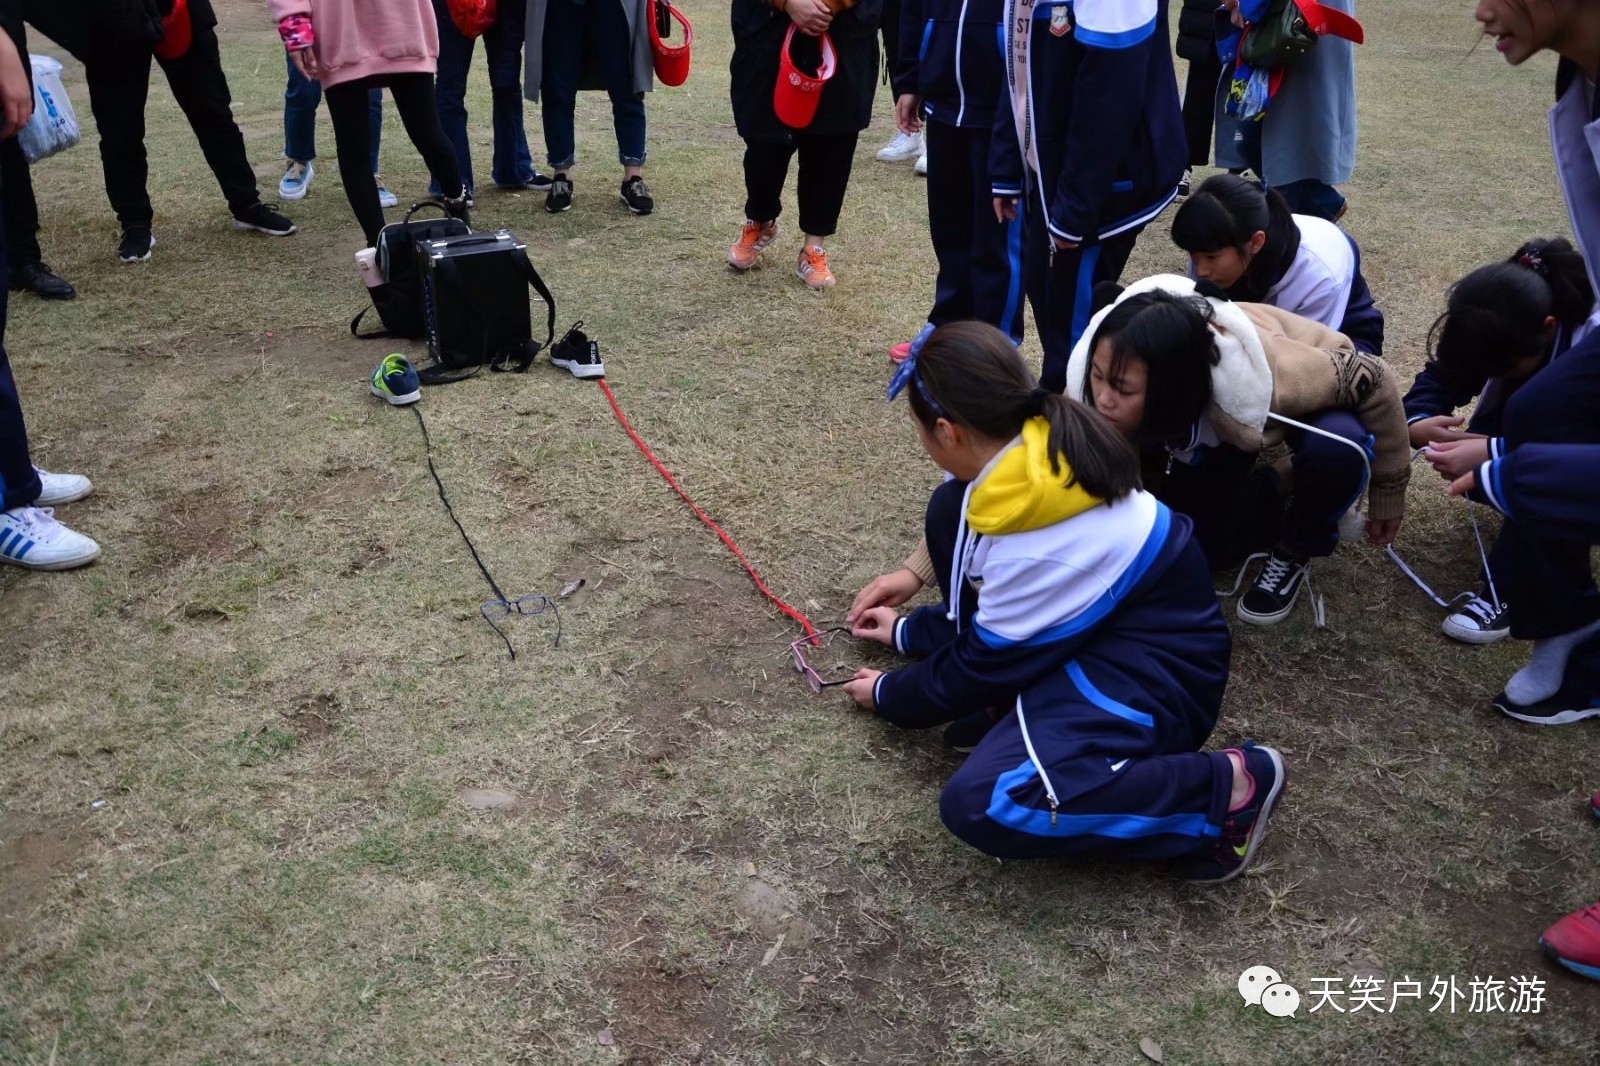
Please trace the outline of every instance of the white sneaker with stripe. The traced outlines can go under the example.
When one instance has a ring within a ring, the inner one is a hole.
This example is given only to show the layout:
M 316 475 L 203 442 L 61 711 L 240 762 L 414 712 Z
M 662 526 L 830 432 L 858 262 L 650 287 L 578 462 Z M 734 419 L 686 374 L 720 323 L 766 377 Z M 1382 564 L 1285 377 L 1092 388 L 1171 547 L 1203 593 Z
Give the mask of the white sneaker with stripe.
M 0 562 L 37 570 L 64 570 L 86 565 L 99 557 L 100 549 L 96 542 L 56 521 L 51 508 L 25 507 L 0 513 Z
M 34 507 L 52 507 L 81 500 L 92 492 L 92 484 L 87 477 L 75 474 L 59 474 L 49 472 L 35 466 L 34 469 L 41 482 L 41 494 L 34 502 Z

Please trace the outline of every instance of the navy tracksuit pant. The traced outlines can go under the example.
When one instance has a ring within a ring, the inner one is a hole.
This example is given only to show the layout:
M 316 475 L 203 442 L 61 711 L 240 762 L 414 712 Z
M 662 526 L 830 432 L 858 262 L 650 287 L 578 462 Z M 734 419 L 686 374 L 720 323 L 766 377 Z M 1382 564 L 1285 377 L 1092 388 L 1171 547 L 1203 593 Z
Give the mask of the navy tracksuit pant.
M 1118 280 L 1131 254 L 1142 226 L 1069 250 L 1051 251 L 1052 244 L 1035 180 L 1028 180 L 1026 201 L 1023 206 L 1024 274 L 1026 289 L 1044 353 L 1039 385 L 1053 392 L 1065 392 L 1066 369 L 1073 347 L 1092 316 L 1092 292 L 1098 282 Z
M 31 461 L 21 405 L 4 345 L 8 292 L 0 289 L 0 510 L 9 510 L 30 506 L 40 495 L 42 488 Z M 6 254 L 3 232 L 0 232 L 0 279 L 7 276 Z M 0 196 L 4 196 L 5 190 L 0 188 Z
M 988 170 L 990 127 L 962 127 L 929 119 L 924 122 L 925 147 L 928 158 L 927 186 L 930 235 L 938 262 L 935 302 L 927 320 L 934 326 L 973 318 L 994 326 L 1020 345 L 1023 335 L 1022 220 L 1001 223 L 993 211 Z
M 1132 860 L 1176 859 L 1203 853 L 1217 844 L 1231 789 L 1232 765 L 1225 753 L 1199 751 L 1214 727 L 1228 675 L 1229 637 L 1198 547 L 1184 534 L 1171 537 L 1163 550 L 1165 567 L 1100 626 L 1105 635 L 1079 653 L 1059 676 L 1034 684 L 1022 697 L 1029 736 L 1057 795 L 1058 809 L 1050 811 L 1046 792 L 1024 742 L 1014 694 L 999 694 L 1001 717 L 946 786 L 941 797 L 941 817 L 952 833 L 979 850 L 1004 859 L 1074 856 Z M 929 551 L 948 605 L 948 583 L 964 483 L 951 480 L 934 492 L 925 519 Z M 971 587 L 961 590 L 963 626 L 969 625 L 978 600 Z M 1181 632 L 1174 629 L 1174 616 L 1191 620 Z
M 1590 543 L 1542 536 L 1515 519 L 1505 521 L 1489 559 L 1500 597 L 1511 606 L 1511 635 L 1518 640 L 1535 640 L 1567 633 L 1600 619 L 1600 593 L 1592 576 Z M 1508 448 L 1527 443 L 1600 443 L 1600 335 L 1592 334 L 1527 380 L 1507 402 L 1502 425 Z M 1600 682 L 1600 645 L 1589 643 L 1593 681 Z M 1581 657 L 1576 651 L 1570 662 L 1577 665 Z M 1600 693 L 1600 683 L 1589 691 Z

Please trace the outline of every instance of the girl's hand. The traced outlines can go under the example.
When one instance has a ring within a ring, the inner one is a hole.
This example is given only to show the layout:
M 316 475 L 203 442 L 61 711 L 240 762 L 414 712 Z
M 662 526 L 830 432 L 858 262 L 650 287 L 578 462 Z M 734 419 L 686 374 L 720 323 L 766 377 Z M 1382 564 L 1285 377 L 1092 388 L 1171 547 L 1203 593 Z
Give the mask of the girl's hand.
M 1067 241 L 1052 234 L 1052 242 L 1056 251 L 1065 251 L 1075 249 L 1080 246 L 1076 243 Z
M 853 624 L 864 611 L 877 607 L 898 607 L 913 597 L 923 587 L 922 579 L 908 568 L 902 568 L 874 579 L 857 594 L 846 616 L 846 621 Z
M 318 81 L 320 77 L 320 68 L 315 53 L 311 48 L 288 52 L 290 60 L 301 75 L 311 81 Z
M 1487 438 L 1476 437 L 1463 440 L 1443 442 L 1429 446 L 1425 456 L 1438 473 L 1448 481 L 1455 481 L 1489 459 L 1489 444 Z
M 1380 520 L 1368 519 L 1366 525 L 1366 539 L 1368 544 L 1377 547 L 1384 547 L 1392 544 L 1402 523 L 1402 517 L 1396 517 Z
M 852 636 L 861 639 L 871 640 L 892 647 L 894 627 L 899 615 L 892 607 L 874 607 L 861 612 L 852 623 Z
M 922 122 L 920 118 L 920 111 L 922 104 L 922 97 L 912 94 L 902 94 L 896 100 L 896 113 L 897 125 L 901 132 L 907 134 L 913 134 L 919 132 L 922 128 Z
M 871 669 L 861 669 L 853 678 L 842 686 L 846 694 L 865 710 L 875 710 L 874 689 L 877 680 L 883 672 Z
M 1466 418 L 1450 415 L 1442 415 L 1420 419 L 1407 427 L 1412 448 L 1420 448 L 1431 444 L 1463 439 L 1469 436 L 1459 429 L 1466 423 Z
M 788 0 L 785 6 L 785 10 L 791 20 L 802 33 L 814 37 L 819 36 L 831 26 L 832 12 L 823 0 Z
M 1451 496 L 1463 496 L 1472 491 L 1476 488 L 1475 478 L 1476 468 L 1462 476 L 1452 481 L 1447 488 L 1447 493 Z
M 1002 223 L 1013 221 L 1017 218 L 1017 197 L 993 197 L 994 212 L 998 221 Z

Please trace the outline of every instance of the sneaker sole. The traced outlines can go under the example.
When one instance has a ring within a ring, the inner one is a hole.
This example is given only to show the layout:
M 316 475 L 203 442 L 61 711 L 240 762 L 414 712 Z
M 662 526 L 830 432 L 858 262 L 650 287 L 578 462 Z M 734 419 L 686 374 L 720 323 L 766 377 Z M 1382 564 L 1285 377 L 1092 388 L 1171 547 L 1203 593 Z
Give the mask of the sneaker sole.
M 567 371 L 577 378 L 582 379 L 604 378 L 605 374 L 603 366 L 576 366 L 571 361 L 561 360 L 551 360 L 552 365 Z
M 1600 707 L 1580 708 L 1559 712 L 1553 715 L 1541 716 L 1532 716 L 1523 714 L 1512 709 L 1513 705 L 1502 696 L 1492 701 L 1494 707 L 1509 717 L 1527 724 L 1541 726 L 1555 726 L 1571 724 L 1588 718 L 1600 716 Z
M 920 157 L 922 151 L 918 150 L 917 152 L 906 154 L 900 154 L 900 153 L 887 155 L 880 153 L 875 155 L 876 161 L 884 163 L 901 163 L 913 161 Z
M 284 230 L 277 230 L 249 223 L 239 219 L 233 219 L 233 229 L 243 232 L 247 231 L 256 232 L 275 237 L 283 237 L 297 233 L 297 227 L 293 225 Z
M 1289 603 L 1283 608 L 1276 612 L 1269 614 L 1260 614 L 1246 610 L 1241 601 L 1236 607 L 1236 615 L 1242 621 L 1249 624 L 1260 626 L 1269 626 L 1278 624 L 1292 613 L 1305 586 L 1303 578 Z
M 130 257 L 119 254 L 120 261 L 127 264 L 149 261 L 156 243 L 155 239 L 152 235 L 148 249 L 140 256 Z
M 833 287 L 836 283 L 836 279 L 831 279 L 824 282 L 814 282 L 796 269 L 795 276 L 809 289 L 816 292 L 821 292 Z
M 49 497 L 41 496 L 33 502 L 32 506 L 39 507 L 55 507 L 80 501 L 92 494 L 92 486 L 79 492 L 57 497 Z
M 1238 866 L 1222 877 L 1209 879 L 1189 880 L 1190 884 L 1221 884 L 1235 879 L 1243 875 L 1251 865 L 1270 827 L 1270 819 L 1286 785 L 1287 771 L 1281 756 L 1274 748 L 1257 745 L 1254 750 L 1266 753 L 1272 762 L 1275 773 L 1275 781 L 1257 816 L 1259 831 L 1253 835 L 1252 840 Z
M 412 393 L 398 396 L 384 391 L 373 385 L 369 385 L 369 391 L 374 395 L 383 399 L 388 403 L 396 406 L 407 405 L 419 401 L 421 397 L 420 390 Z
M 619 198 L 632 214 L 640 216 L 650 215 L 653 211 L 653 206 L 648 209 L 641 209 L 637 208 L 624 197 L 619 196 Z
M 38 571 L 61 571 L 79 568 L 90 564 L 100 557 L 101 551 L 98 545 L 91 554 L 45 563 L 36 563 L 0 556 L 0 561 L 20 568 Z
M 278 187 L 279 198 L 283 200 L 293 202 L 301 200 L 305 198 L 308 192 L 308 183 L 300 186 L 295 190 L 291 190 L 282 185 Z
M 379 196 L 379 204 L 381 208 L 386 209 L 397 207 L 399 202 L 397 197 L 391 195 L 387 197 Z
M 545 210 L 549 213 L 563 213 L 571 209 L 572 205 L 570 203 L 566 205 L 558 207 L 553 207 L 546 203 Z
M 1600 980 L 1600 967 L 1574 962 L 1563 957 L 1549 944 L 1541 937 L 1539 942 L 1541 948 L 1547 956 L 1557 963 L 1575 973 L 1593 980 Z
M 1448 637 L 1459 642 L 1474 645 L 1485 645 L 1495 643 L 1509 636 L 1509 628 L 1505 629 L 1486 631 L 1454 623 L 1452 618 L 1446 618 L 1441 625 L 1442 632 Z

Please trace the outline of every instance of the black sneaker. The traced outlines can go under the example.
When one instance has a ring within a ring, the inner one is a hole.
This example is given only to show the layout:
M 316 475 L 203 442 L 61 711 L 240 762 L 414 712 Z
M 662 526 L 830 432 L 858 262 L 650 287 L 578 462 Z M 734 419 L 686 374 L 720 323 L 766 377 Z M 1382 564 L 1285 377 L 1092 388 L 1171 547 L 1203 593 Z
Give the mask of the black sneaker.
M 559 175 L 552 178 L 547 195 L 546 210 L 551 213 L 561 213 L 570 209 L 573 202 L 574 184 L 569 177 Z
M 523 190 L 546 191 L 550 189 L 552 181 L 551 177 L 535 171 L 531 177 L 524 182 L 507 184 L 503 183 L 497 183 L 497 188 L 503 191 L 519 191 Z
M 1565 725 L 1600 715 L 1600 700 L 1592 695 L 1579 694 L 1565 687 L 1553 697 L 1535 704 L 1519 704 L 1513 701 L 1502 691 L 1492 702 L 1498 710 L 1521 722 L 1537 725 Z
M 620 191 L 620 196 L 631 212 L 637 215 L 647 215 L 653 212 L 654 202 L 647 186 L 640 175 L 623 180 Z
M 971 753 L 995 725 L 987 710 L 973 713 L 950 723 L 943 732 L 943 741 L 946 746 L 957 753 Z
M 1309 579 L 1309 561 L 1298 559 L 1275 548 L 1269 555 L 1254 584 L 1240 599 L 1237 605 L 1237 614 L 1240 620 L 1253 625 L 1270 625 L 1278 623 L 1288 616 Z
M 70 284 L 55 274 L 45 263 L 25 263 L 12 266 L 9 275 L 9 288 L 14 291 L 29 291 L 42 299 L 51 300 L 70 300 L 76 296 L 76 291 Z
M 1510 631 L 1508 608 L 1505 604 L 1497 605 L 1476 594 L 1462 609 L 1446 618 L 1442 624 L 1443 633 L 1453 639 L 1470 644 L 1487 644 L 1496 642 L 1508 636 Z
M 124 230 L 118 249 L 118 256 L 123 263 L 145 262 L 150 259 L 155 240 L 150 227 L 132 227 Z
M 1214 884 L 1229 881 L 1242 875 L 1254 860 L 1267 830 L 1269 821 L 1286 785 L 1287 773 L 1281 755 L 1272 748 L 1247 741 L 1238 748 L 1228 749 L 1240 755 L 1252 783 L 1250 795 L 1239 810 L 1227 812 L 1218 839 L 1209 846 L 1208 853 L 1179 864 L 1177 870 L 1184 879 L 1194 884 Z
M 470 230 L 470 211 L 474 205 L 474 200 L 471 192 L 466 192 L 457 198 L 453 199 L 440 196 L 435 199 L 443 206 L 450 217 L 460 220 L 467 224 Z
M 236 230 L 260 232 L 272 236 L 286 236 L 296 232 L 296 227 L 291 220 L 258 202 L 234 216 L 233 225 Z
M 573 376 L 582 379 L 604 378 L 606 372 L 600 356 L 598 342 L 588 338 L 581 328 L 581 319 L 552 347 L 550 355 L 552 365 L 568 370 Z
M 1186 168 L 1182 177 L 1177 187 L 1175 202 L 1183 202 L 1191 193 L 1192 179 L 1192 168 Z

